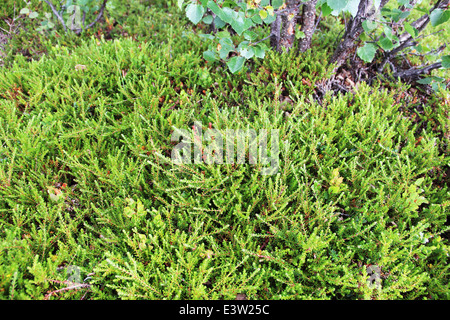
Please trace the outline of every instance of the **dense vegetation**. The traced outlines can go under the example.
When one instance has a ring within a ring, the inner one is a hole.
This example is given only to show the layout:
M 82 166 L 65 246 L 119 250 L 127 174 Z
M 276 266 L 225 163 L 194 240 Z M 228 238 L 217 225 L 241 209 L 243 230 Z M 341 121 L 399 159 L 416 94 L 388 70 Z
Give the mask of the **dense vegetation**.
M 82 32 L 67 32 L 54 20 L 54 28 L 42 28 L 42 21 L 17 14 L 23 4 L 8 0 L 0 4 L 4 42 L 0 44 L 0 170 L 0 298 L 6 299 L 235 299 L 239 293 L 249 299 L 450 299 L 449 241 L 450 183 L 449 153 L 450 119 L 449 75 L 447 70 L 433 70 L 444 85 L 432 87 L 425 84 L 389 78 L 389 70 L 374 76 L 373 68 L 360 62 L 370 76 L 366 80 L 354 78 L 350 61 L 337 70 L 328 64 L 337 48 L 336 35 L 345 29 L 343 20 L 330 14 L 320 20 L 309 49 L 284 52 L 266 50 L 264 59 L 249 59 L 242 71 L 231 74 L 226 60 L 206 61 L 203 53 L 211 49 L 215 40 L 204 36 L 211 27 L 204 22 L 194 26 L 174 1 L 108 1 L 104 15 L 95 26 Z M 170 157 L 174 145 L 170 138 L 175 128 L 190 129 L 196 121 L 225 133 L 226 129 L 280 130 L 280 169 L 276 175 L 261 175 L 261 164 L 174 164 Z M 446 23 L 443 31 L 424 39 L 429 48 L 442 46 L 450 31 Z M 367 267 L 375 265 L 380 268 L 381 286 L 370 286 Z M 50 11 L 44 2 L 30 1 L 30 12 Z M 416 56 L 409 63 L 433 62 L 433 56 Z M 270 27 L 254 29 L 262 40 L 270 34 Z M 239 42 L 243 37 L 230 31 L 230 39 Z

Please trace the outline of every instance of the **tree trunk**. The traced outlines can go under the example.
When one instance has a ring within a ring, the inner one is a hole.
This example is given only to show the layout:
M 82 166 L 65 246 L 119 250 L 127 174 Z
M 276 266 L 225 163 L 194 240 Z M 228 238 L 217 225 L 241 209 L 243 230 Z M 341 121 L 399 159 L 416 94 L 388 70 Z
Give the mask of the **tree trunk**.
M 381 0 L 380 7 L 376 11 L 372 0 L 361 0 L 358 9 L 356 16 L 351 18 L 347 24 L 345 32 L 343 37 L 341 41 L 335 51 L 329 63 L 336 63 L 334 71 L 335 71 L 344 63 L 350 54 L 354 52 L 358 43 L 356 42 L 363 31 L 362 22 L 375 16 L 376 13 L 381 10 L 388 1 L 389 0 Z
M 274 50 L 279 51 L 280 36 L 281 20 L 281 15 L 279 14 L 277 14 L 275 21 L 271 24 L 271 28 L 270 43 L 271 45 Z
M 317 0 L 311 0 L 303 5 L 302 20 L 302 26 L 301 30 L 304 34 L 304 36 L 299 42 L 299 51 L 304 52 L 311 47 L 311 42 L 312 36 L 315 30 L 316 14 L 316 8 Z
M 283 47 L 288 53 L 294 44 L 295 36 L 296 19 L 299 11 L 298 4 L 296 0 L 286 0 L 286 7 L 287 11 L 281 16 L 281 22 L 282 24 L 280 34 L 280 40 L 278 48 L 278 51 L 281 52 L 283 51 Z
M 299 9 L 299 0 L 287 0 L 285 8 L 279 11 L 275 11 L 276 15 L 276 20 L 272 23 L 271 28 L 270 42 L 273 49 L 279 52 L 283 52 L 283 47 L 288 52 L 292 47 L 294 42 L 295 36 L 296 17 L 297 17 Z

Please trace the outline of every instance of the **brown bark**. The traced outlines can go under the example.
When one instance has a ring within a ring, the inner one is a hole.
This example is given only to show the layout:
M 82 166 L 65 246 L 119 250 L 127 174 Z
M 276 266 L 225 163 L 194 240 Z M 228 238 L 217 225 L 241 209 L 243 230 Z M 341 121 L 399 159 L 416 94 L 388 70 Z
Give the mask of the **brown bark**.
M 303 5 L 302 20 L 302 26 L 301 30 L 305 35 L 299 42 L 299 51 L 304 52 L 311 47 L 311 41 L 313 33 L 314 33 L 316 16 L 316 8 L 317 0 L 311 0 Z
M 345 62 L 348 57 L 356 48 L 357 44 L 357 40 L 363 31 L 362 22 L 373 17 L 377 12 L 374 7 L 372 0 L 361 0 L 358 9 L 356 16 L 351 18 L 348 23 L 343 37 L 341 41 L 335 51 L 329 63 L 335 63 L 335 71 Z M 380 11 L 389 0 L 382 0 L 378 9 Z
M 296 19 L 299 11 L 298 4 L 296 0 L 286 0 L 286 7 L 287 11 L 281 16 L 281 20 L 282 24 L 280 34 L 280 40 L 278 48 L 278 51 L 281 52 L 283 51 L 283 47 L 288 53 L 294 44 L 295 36 Z

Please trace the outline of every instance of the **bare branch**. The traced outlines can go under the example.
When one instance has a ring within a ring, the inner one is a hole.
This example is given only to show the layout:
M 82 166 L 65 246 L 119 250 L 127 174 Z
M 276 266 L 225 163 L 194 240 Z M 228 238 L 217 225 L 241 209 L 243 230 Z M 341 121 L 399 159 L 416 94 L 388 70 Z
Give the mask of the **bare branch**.
M 382 72 L 386 64 L 390 59 L 403 50 L 407 48 L 418 44 L 409 33 L 406 32 L 400 36 L 400 41 L 403 41 L 399 46 L 391 51 L 386 53 L 382 62 L 378 68 L 378 72 Z M 430 21 L 430 15 L 433 11 L 437 9 L 446 8 L 449 4 L 450 0 L 438 0 L 435 4 L 431 10 L 430 8 L 429 14 L 425 14 L 411 24 L 413 26 L 417 29 L 419 33 L 423 31 Z
M 393 76 L 395 78 L 400 78 L 403 80 L 418 80 L 422 74 L 429 74 L 432 70 L 441 68 L 442 67 L 442 63 L 441 62 L 437 62 L 430 65 L 426 66 L 423 65 L 418 67 L 414 67 L 410 69 L 394 73 Z
M 255 45 L 268 39 L 272 37 L 272 34 L 268 36 L 255 42 L 251 42 L 252 45 Z
M 52 11 L 55 15 L 62 25 L 64 29 L 65 32 L 67 32 L 67 28 L 64 21 L 62 17 L 58 12 L 54 6 L 50 1 L 46 0 L 44 0 L 51 9 Z
M 92 23 L 88 25 L 87 29 L 89 29 L 95 25 L 100 19 L 103 15 L 103 14 L 106 4 L 108 0 L 103 0 L 103 2 L 98 14 L 96 18 Z

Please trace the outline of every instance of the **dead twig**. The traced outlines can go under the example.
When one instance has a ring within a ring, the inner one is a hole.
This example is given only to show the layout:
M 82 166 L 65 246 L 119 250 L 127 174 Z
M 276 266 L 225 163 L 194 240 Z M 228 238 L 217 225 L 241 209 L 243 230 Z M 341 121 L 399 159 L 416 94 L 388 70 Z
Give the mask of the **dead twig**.
M 45 300 L 48 300 L 51 296 L 51 295 L 66 291 L 73 290 L 77 290 L 81 289 L 90 288 L 91 286 L 91 284 L 81 283 L 73 283 L 69 281 L 63 281 L 53 280 L 49 279 L 48 281 L 49 281 L 62 284 L 66 284 L 68 285 L 67 287 L 52 291 L 47 293 L 44 297 Z M 83 299 L 86 294 L 84 294 L 82 299 Z
M 395 79 L 400 78 L 403 80 L 418 80 L 422 74 L 429 74 L 432 70 L 441 68 L 442 67 L 442 63 L 441 62 L 437 62 L 430 65 L 422 65 L 418 67 L 414 67 L 409 69 L 394 73 L 393 76 Z

